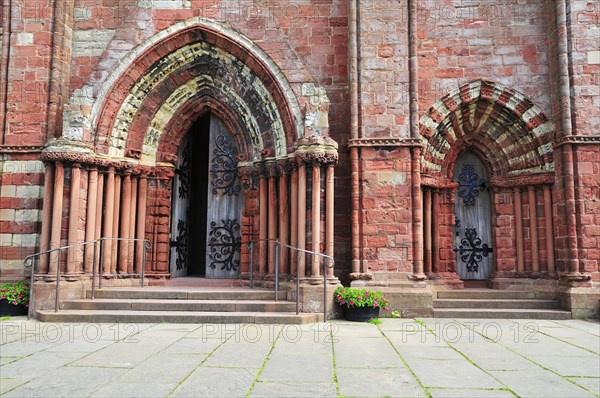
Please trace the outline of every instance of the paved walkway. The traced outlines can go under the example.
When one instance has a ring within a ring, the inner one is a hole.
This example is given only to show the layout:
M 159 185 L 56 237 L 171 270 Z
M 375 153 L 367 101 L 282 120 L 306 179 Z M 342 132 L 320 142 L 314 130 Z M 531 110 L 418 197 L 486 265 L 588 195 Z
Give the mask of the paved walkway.
M 413 319 L 384 319 L 380 326 L 340 321 L 302 326 L 184 324 L 53 324 L 14 318 L 0 322 L 0 396 L 5 397 L 157 397 L 302 396 L 495 397 L 600 397 L 600 324 L 591 320 L 545 321 Z

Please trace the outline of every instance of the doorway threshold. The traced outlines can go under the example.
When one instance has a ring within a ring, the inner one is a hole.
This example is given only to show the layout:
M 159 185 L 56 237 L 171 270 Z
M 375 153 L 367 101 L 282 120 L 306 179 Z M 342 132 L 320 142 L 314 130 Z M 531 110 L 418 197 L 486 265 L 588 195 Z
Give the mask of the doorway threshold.
M 149 286 L 183 287 L 243 287 L 247 286 L 247 281 L 243 281 L 239 279 L 211 279 L 203 277 L 193 276 L 189 276 L 185 277 L 179 277 L 163 280 L 149 280 Z

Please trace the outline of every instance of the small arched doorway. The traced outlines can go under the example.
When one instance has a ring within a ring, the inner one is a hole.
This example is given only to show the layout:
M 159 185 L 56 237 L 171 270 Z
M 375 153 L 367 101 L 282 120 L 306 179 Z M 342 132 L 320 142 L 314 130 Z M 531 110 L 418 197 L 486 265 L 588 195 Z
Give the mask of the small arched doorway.
M 478 156 L 468 151 L 460 155 L 455 164 L 453 176 L 453 181 L 458 184 L 454 203 L 455 225 L 455 241 L 454 250 L 456 254 L 456 271 L 461 280 L 485 280 L 490 278 L 492 271 L 492 233 L 491 200 L 490 193 L 485 185 L 489 178 L 488 172 L 484 164 Z
M 189 276 L 193 275 L 211 278 L 237 278 L 240 270 L 241 222 L 241 212 L 243 204 L 243 194 L 239 177 L 237 160 L 238 150 L 235 138 L 222 121 L 211 113 L 207 113 L 195 122 L 181 141 L 178 152 L 176 175 L 173 181 L 172 196 L 170 272 L 172 277 Z

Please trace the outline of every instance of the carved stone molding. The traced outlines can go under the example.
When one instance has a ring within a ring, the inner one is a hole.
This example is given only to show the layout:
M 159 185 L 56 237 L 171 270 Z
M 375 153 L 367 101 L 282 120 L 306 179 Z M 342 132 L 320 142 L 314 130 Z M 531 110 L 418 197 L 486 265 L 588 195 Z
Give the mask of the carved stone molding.
M 338 143 L 329 137 L 312 136 L 310 137 L 303 137 L 296 142 L 296 146 L 295 157 L 298 162 L 302 162 L 310 164 L 322 164 L 320 165 L 336 164 L 339 158 L 338 151 Z
M 494 188 L 500 188 L 521 187 L 533 185 L 554 185 L 555 177 L 554 173 L 548 172 L 549 173 L 526 174 L 511 176 L 495 176 L 486 182 L 486 186 Z
M 40 153 L 45 148 L 42 146 L 30 146 L 10 145 L 0 145 L 0 154 L 7 154 L 16 153 L 23 154 Z
M 419 138 L 409 138 L 387 137 L 377 137 L 373 138 L 363 138 L 353 139 L 349 140 L 348 144 L 348 148 L 357 147 L 422 147 L 424 142 Z
M 572 145 L 600 145 L 600 135 L 594 135 L 588 136 L 576 135 L 578 136 L 573 136 L 559 137 L 553 144 L 553 148 L 557 148 L 561 146 L 569 144 Z

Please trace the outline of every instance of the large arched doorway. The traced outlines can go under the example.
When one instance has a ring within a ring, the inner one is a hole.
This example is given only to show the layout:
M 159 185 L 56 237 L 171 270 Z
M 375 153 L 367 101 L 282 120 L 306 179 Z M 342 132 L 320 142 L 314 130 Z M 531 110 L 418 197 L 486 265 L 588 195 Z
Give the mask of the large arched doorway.
M 488 280 L 493 270 L 492 251 L 492 232 L 491 201 L 490 194 L 485 185 L 489 178 L 488 172 L 483 162 L 474 153 L 467 151 L 458 158 L 455 164 L 453 179 L 458 185 L 454 202 L 455 220 L 455 239 L 456 267 L 459 278 L 463 280 Z
M 241 211 L 243 203 L 243 193 L 238 175 L 237 157 L 239 150 L 233 135 L 221 120 L 213 114 L 207 113 L 195 122 L 181 141 L 178 152 L 176 175 L 173 181 L 172 194 L 170 272 L 173 277 L 196 275 L 211 278 L 237 278 L 240 270 L 241 222 Z

